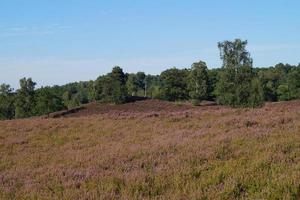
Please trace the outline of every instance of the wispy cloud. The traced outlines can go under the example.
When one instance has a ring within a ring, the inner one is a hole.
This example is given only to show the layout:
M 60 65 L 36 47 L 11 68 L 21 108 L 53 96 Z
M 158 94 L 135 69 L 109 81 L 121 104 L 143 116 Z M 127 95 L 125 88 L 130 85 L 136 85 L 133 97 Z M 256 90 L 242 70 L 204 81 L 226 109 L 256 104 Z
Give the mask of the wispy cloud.
M 34 35 L 38 35 L 42 36 L 45 35 L 49 35 L 61 33 L 65 32 L 71 29 L 71 27 L 69 26 L 58 24 L 49 24 L 51 25 L 39 26 L 18 26 L 4 27 L 0 27 L 0 36 L 8 37 L 11 36 L 21 36 Z

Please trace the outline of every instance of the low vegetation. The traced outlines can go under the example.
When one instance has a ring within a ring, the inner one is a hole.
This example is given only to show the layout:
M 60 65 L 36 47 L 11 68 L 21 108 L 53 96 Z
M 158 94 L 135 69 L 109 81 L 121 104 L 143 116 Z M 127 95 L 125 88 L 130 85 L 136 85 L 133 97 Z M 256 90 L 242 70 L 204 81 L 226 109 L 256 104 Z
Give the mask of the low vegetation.
M 178 104 L 155 100 L 147 100 L 121 105 L 91 103 L 74 113 L 64 114 L 64 118 L 54 119 L 35 118 L 0 122 L 0 199 L 165 199 L 300 199 L 300 193 L 300 101 L 273 103 L 267 103 L 264 107 L 255 109 L 241 108 L 232 108 L 221 106 L 204 106 L 196 107 L 186 104 Z
M 0 143 L 0 199 L 174 199 L 300 199 L 300 65 L 279 64 L 274 67 L 264 68 L 253 68 L 253 62 L 246 48 L 247 42 L 237 39 L 233 41 L 225 41 L 218 44 L 223 64 L 221 68 L 209 69 L 204 61 L 195 62 L 189 69 L 170 68 L 155 76 L 139 72 L 135 74 L 124 73 L 123 69 L 117 66 L 111 72 L 92 81 L 75 83 L 59 86 L 36 88 L 36 83 L 30 78 L 20 79 L 20 88 L 15 91 L 8 85 L 2 84 L 0 88 Z

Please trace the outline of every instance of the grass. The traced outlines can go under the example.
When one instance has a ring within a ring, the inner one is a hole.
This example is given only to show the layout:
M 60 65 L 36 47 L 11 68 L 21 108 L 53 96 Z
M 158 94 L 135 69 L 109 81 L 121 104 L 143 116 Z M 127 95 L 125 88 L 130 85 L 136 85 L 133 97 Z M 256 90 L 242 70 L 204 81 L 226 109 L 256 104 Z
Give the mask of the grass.
M 160 109 L 154 109 L 158 102 L 153 103 L 146 101 L 147 110 L 139 103 L 138 109 L 134 110 L 135 104 L 130 104 L 130 110 L 123 105 L 114 107 L 111 112 L 100 107 L 101 113 L 92 110 L 93 115 L 88 115 L 88 109 L 65 118 L 53 119 L 29 119 L 0 122 L 0 199 L 300 199 L 300 101 L 267 104 L 265 107 L 257 109 L 233 109 L 217 106 L 184 107 L 180 109 L 175 105 L 159 104 Z

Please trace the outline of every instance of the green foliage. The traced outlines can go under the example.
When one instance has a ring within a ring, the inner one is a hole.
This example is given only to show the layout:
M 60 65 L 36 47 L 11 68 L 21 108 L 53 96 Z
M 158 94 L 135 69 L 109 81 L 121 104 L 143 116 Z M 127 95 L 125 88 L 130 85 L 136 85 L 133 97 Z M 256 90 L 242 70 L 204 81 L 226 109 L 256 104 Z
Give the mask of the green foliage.
M 290 93 L 290 99 L 296 99 L 300 98 L 300 64 L 297 68 L 295 67 L 293 68 L 287 76 L 287 82 L 286 80 Z
M 112 94 L 112 86 L 111 81 L 112 83 L 111 77 L 107 75 L 98 77 L 96 83 L 96 87 L 98 99 L 96 100 L 106 101 L 110 101 L 112 100 L 108 98 L 111 98 Z
M 287 100 L 298 99 L 300 96 L 300 67 L 292 66 L 288 64 L 284 64 L 280 63 L 274 67 L 259 69 L 259 77 L 262 83 L 264 94 L 265 100 L 268 101 Z
M 52 112 L 58 111 L 63 109 L 65 108 L 63 104 L 62 99 L 60 98 L 54 93 L 53 92 L 50 87 L 46 87 L 39 89 L 36 93 L 36 101 L 35 114 L 39 115 L 48 114 Z
M 34 115 L 34 108 L 36 103 L 35 98 L 35 87 L 36 83 L 31 80 L 33 79 L 29 78 L 27 79 L 25 78 L 24 78 L 20 80 L 20 89 L 17 90 L 16 98 L 15 101 L 14 106 L 15 104 L 15 118 L 22 118 L 29 117 Z
M 188 88 L 190 97 L 194 100 L 202 101 L 208 98 L 209 84 L 209 80 L 207 67 L 205 62 L 201 61 L 193 64 L 190 72 L 188 78 Z
M 125 103 L 127 99 L 127 94 L 126 83 L 126 79 L 125 75 L 123 71 L 120 67 L 117 66 L 113 68 L 112 72 L 108 75 L 110 78 L 112 89 L 111 93 L 111 97 L 110 97 L 112 101 L 113 102 L 117 104 Z
M 219 79 L 218 79 L 220 71 L 220 69 L 212 69 L 208 70 L 209 83 L 208 86 L 209 86 L 208 89 L 208 100 L 212 100 L 216 99 L 216 86 Z
M 281 101 L 286 101 L 291 99 L 291 95 L 290 93 L 289 86 L 287 85 L 279 85 L 277 89 L 278 99 Z
M 276 90 L 279 84 L 279 80 L 280 78 L 279 74 L 276 73 L 274 68 L 269 68 L 271 69 L 264 69 L 260 70 L 258 74 L 262 84 L 264 95 L 264 99 L 267 101 L 277 101 L 278 98 L 277 97 Z
M 97 80 L 96 86 L 99 98 L 99 100 L 107 102 L 112 102 L 118 104 L 124 103 L 126 102 L 128 97 L 126 85 L 126 76 L 123 71 L 120 67 L 117 66 L 113 68 L 112 72 L 104 76 L 99 77 Z
M 251 89 L 250 102 L 250 106 L 253 107 L 259 107 L 263 105 L 264 103 L 264 96 L 263 91 L 260 80 L 257 78 L 253 78 L 251 82 Z
M 136 74 L 129 74 L 128 77 L 126 84 L 127 89 L 129 94 L 131 94 L 131 96 L 136 96 L 137 93 L 139 88 Z
M 279 85 L 283 85 L 286 84 L 288 74 L 292 68 L 290 65 L 285 65 L 281 63 L 280 63 L 272 67 L 267 69 L 263 69 L 258 72 L 259 76 L 262 83 L 262 85 L 264 92 L 265 100 L 268 101 L 275 101 L 279 100 L 278 89 Z
M 235 86 L 236 88 L 235 93 L 236 91 L 236 101 L 234 104 L 234 106 L 241 106 L 243 107 L 252 106 L 251 103 L 251 89 L 252 91 L 251 84 L 254 77 L 254 76 L 252 72 L 252 68 L 249 66 L 242 66 L 237 69 Z
M 72 83 L 62 86 L 58 89 L 55 90 L 59 91 L 58 93 L 53 91 L 53 95 L 54 94 L 61 99 L 62 99 L 63 103 L 64 106 L 70 109 L 81 105 L 90 102 L 97 100 L 97 98 L 96 85 L 94 81 L 90 81 L 86 82 L 80 82 Z
M 187 84 L 188 70 L 185 69 L 181 70 L 176 68 L 172 68 L 162 72 L 160 76 L 162 84 L 161 87 L 161 94 L 163 99 L 171 101 L 180 100 L 187 100 L 189 95 L 188 96 Z
M 249 53 L 246 49 L 247 41 L 241 41 L 239 38 L 234 41 L 225 41 L 218 44 L 221 54 L 221 58 L 223 61 L 223 70 L 220 72 L 219 81 L 217 84 L 216 92 L 217 98 L 218 103 L 235 107 L 250 107 L 257 106 L 262 104 L 262 102 L 256 102 L 262 99 L 257 96 L 260 93 L 257 93 L 254 98 L 250 91 L 260 91 L 259 86 L 260 88 L 259 82 L 253 83 L 252 85 L 252 81 L 255 76 L 252 70 L 252 60 Z M 253 85 L 257 88 L 252 88 Z M 253 102 L 255 98 L 255 105 Z
M 86 98 L 86 103 L 89 102 L 95 101 L 97 98 L 97 96 L 96 85 L 94 81 L 90 81 L 86 83 L 86 94 L 87 100 Z
M 131 98 L 128 97 L 128 93 L 132 96 L 147 97 L 172 101 L 180 101 L 191 100 L 193 105 L 199 105 L 202 100 L 211 100 L 223 105 L 229 105 L 235 107 L 253 107 L 262 106 L 265 101 L 286 101 L 300 98 L 300 64 L 296 66 L 280 63 L 273 67 L 263 68 L 252 68 L 252 60 L 249 53 L 246 49 L 247 42 L 237 39 L 233 41 L 225 41 L 218 44 L 220 52 L 220 56 L 223 62 L 222 68 L 208 69 L 205 62 L 202 61 L 194 63 L 190 69 L 181 69 L 173 68 L 165 70 L 159 75 L 147 75 L 143 72 L 125 74 L 121 68 L 117 66 L 113 68 L 111 73 L 98 77 L 97 80 L 84 81 L 72 83 L 60 86 L 46 87 L 35 90 L 36 83 L 29 79 L 24 78 L 20 80 L 20 88 L 15 92 L 7 85 L 3 84 L 0 88 L 0 119 L 6 119 L 21 118 L 45 114 L 67 108 L 70 109 L 93 101 L 108 102 L 119 104 L 128 102 Z
M 148 97 L 159 99 L 160 99 L 162 95 L 161 92 L 160 87 L 161 89 L 161 83 L 160 76 L 158 75 L 147 75 L 145 79 L 145 84 L 146 92 L 145 96 Z
M 146 77 L 146 76 L 144 72 L 137 72 L 136 77 L 137 85 L 138 89 L 143 90 L 144 92 L 146 85 L 146 81 L 145 83 Z
M 12 119 L 14 116 L 14 109 L 15 111 L 14 104 L 14 99 L 12 91 L 14 90 L 8 85 L 4 84 L 3 84 L 0 87 L 0 120 L 8 119 Z
M 84 102 L 86 102 L 86 96 L 84 96 L 84 94 L 80 92 L 72 93 L 71 91 L 67 91 L 63 94 L 63 98 L 62 96 L 64 106 L 68 108 L 69 109 L 74 108 L 79 106 Z
M 127 76 L 126 87 L 129 94 L 131 94 L 131 96 L 146 96 L 146 77 L 147 77 L 144 72 L 139 72 L 135 74 L 128 74 Z

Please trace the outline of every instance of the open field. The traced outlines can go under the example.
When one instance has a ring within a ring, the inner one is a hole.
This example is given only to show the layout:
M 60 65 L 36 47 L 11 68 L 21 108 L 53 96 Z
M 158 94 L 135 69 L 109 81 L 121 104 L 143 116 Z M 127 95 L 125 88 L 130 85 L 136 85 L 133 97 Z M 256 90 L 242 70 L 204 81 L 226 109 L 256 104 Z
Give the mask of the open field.
M 235 109 L 219 106 L 204 106 L 196 107 L 149 100 L 119 106 L 109 105 L 90 104 L 86 108 L 62 118 L 50 119 L 31 119 L 7 121 L 0 122 L 0 199 L 191 199 L 300 199 L 300 101 L 296 101 L 266 104 L 263 108 L 253 109 Z

